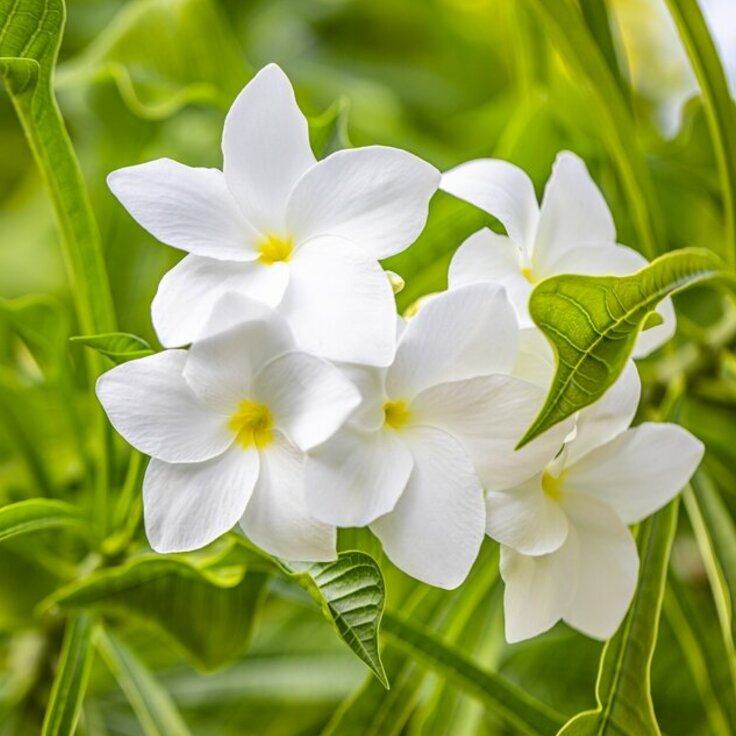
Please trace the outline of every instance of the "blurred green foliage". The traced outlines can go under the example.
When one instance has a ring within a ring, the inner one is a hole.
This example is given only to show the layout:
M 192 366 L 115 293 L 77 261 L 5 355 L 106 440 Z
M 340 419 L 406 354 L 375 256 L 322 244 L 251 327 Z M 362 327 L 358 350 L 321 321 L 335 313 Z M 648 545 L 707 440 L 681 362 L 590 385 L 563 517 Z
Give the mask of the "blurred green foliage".
M 70 0 L 55 88 L 87 185 L 100 232 L 120 330 L 156 344 L 148 310 L 159 279 L 182 255 L 155 242 L 112 198 L 104 179 L 115 168 L 167 155 L 191 165 L 220 166 L 220 132 L 225 112 L 254 69 L 276 60 L 293 80 L 303 110 L 313 119 L 313 143 L 326 152 L 337 143 L 325 110 L 340 111 L 340 135 L 355 145 L 378 143 L 404 147 L 444 169 L 470 158 L 489 156 L 511 159 L 529 172 L 540 190 L 558 150 L 571 149 L 584 157 L 612 207 L 621 242 L 646 252 L 696 245 L 728 254 L 727 207 L 707 115 L 699 98 L 687 103 L 679 133 L 667 139 L 657 127 L 656 101 L 629 83 L 630 59 L 616 22 L 609 25 L 602 0 L 560 1 L 575 25 L 562 27 L 554 0 Z M 106 527 L 115 531 L 90 552 L 83 538 L 51 529 L 4 540 L 0 546 L 0 736 L 39 734 L 64 637 L 64 612 L 48 596 L 92 567 L 114 567 L 148 552 L 140 526 L 140 463 L 120 441 L 88 432 L 94 410 L 83 346 L 67 339 L 79 333 L 51 205 L 7 94 L 1 93 L 0 115 L 0 505 L 41 496 L 89 509 L 95 504 L 90 471 L 106 442 L 111 464 Z M 91 736 L 183 733 L 220 735 L 405 734 L 412 736 L 498 736 L 523 733 L 412 653 L 387 631 L 382 658 L 393 689 L 387 692 L 339 640 L 302 590 L 278 578 L 236 641 L 244 648 L 252 625 L 256 627 L 247 653 L 218 640 L 215 665 L 228 658 L 225 668 L 203 674 L 167 636 L 116 610 L 113 629 L 99 636 L 78 731 Z M 641 365 L 647 406 L 669 411 L 708 444 L 704 476 L 686 498 L 673 551 L 668 592 L 652 669 L 652 696 L 660 728 L 670 736 L 725 736 L 735 732 L 733 638 L 733 569 L 719 569 L 717 560 L 736 560 L 733 515 L 736 508 L 736 368 L 733 309 L 717 293 L 698 290 L 679 296 L 680 328 L 674 343 Z M 602 647 L 562 626 L 531 642 L 509 647 L 503 640 L 495 545 L 487 543 L 469 581 L 455 593 L 434 590 L 408 579 L 383 560 L 389 615 L 402 614 L 477 663 L 568 717 L 596 706 L 594 685 Z M 385 264 L 408 282 L 398 301 L 402 310 L 423 294 L 444 288 L 450 255 L 468 234 L 493 220 L 470 206 L 439 193 L 432 204 L 428 228 L 413 247 Z M 176 629 L 192 634 L 182 617 L 198 618 L 193 630 L 206 641 L 209 619 L 199 597 L 176 611 Z M 359 547 L 382 558 L 368 534 L 348 532 L 340 539 L 343 550 Z M 205 570 L 213 562 L 207 550 L 185 563 Z M 261 592 L 249 587 L 244 606 Z

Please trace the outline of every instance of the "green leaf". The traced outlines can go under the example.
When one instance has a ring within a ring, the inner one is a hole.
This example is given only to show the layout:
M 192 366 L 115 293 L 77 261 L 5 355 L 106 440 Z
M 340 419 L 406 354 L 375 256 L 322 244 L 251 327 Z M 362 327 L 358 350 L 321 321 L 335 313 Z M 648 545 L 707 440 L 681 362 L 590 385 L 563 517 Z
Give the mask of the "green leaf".
M 736 265 L 736 111 L 720 57 L 697 0 L 667 0 L 667 4 L 674 19 L 700 85 L 720 172 L 725 213 L 726 231 L 724 240 L 726 247 L 726 257 L 732 265 Z
M 159 683 L 145 665 L 111 632 L 101 629 L 97 631 L 96 642 L 98 650 L 126 696 L 137 717 L 146 736 L 186 736 L 190 733 L 170 695 Z
M 342 97 L 336 101 L 320 115 L 309 119 L 309 131 L 311 147 L 317 159 L 321 159 L 336 151 L 352 147 L 348 133 L 348 117 L 350 106 L 349 99 Z
M 335 562 L 307 564 L 279 562 L 283 570 L 306 590 L 320 606 L 326 618 L 331 621 L 341 638 L 366 665 L 387 689 L 389 685 L 381 660 L 378 644 L 378 632 L 385 604 L 385 589 L 383 577 L 379 566 L 368 554 L 357 551 L 341 552 Z
M 80 325 L 85 332 L 95 333 L 114 329 L 114 315 L 99 234 L 80 169 L 52 91 L 53 73 L 65 19 L 65 7 L 62 0 L 18 0 L 0 5 L 0 71 L 20 120 L 34 156 L 49 190 L 61 229 L 64 252 Z
M 43 723 L 42 736 L 67 736 L 74 733 L 88 681 L 94 652 L 92 637 L 94 626 L 92 618 L 86 615 L 81 615 L 70 620 L 67 626 L 49 702 Z
M 712 481 L 704 471 L 699 471 L 692 483 L 692 489 L 686 489 L 683 496 L 685 504 L 707 572 L 722 631 L 724 644 L 736 675 L 736 657 L 734 644 L 736 640 L 736 617 L 734 613 L 736 609 L 736 527 L 728 510 Z
M 209 0 L 135 0 L 122 5 L 120 11 L 80 56 L 65 63 L 59 70 L 59 84 L 63 87 L 93 83 L 112 78 L 127 108 L 142 119 L 157 120 L 170 117 L 186 105 L 202 105 L 227 110 L 235 97 L 248 79 L 249 71 L 243 62 L 235 36 L 222 17 L 217 4 Z
M 70 338 L 71 342 L 79 343 L 93 349 L 118 364 L 134 359 L 153 354 L 153 350 L 146 340 L 130 333 L 115 332 L 105 334 L 86 336 L 75 336 Z
M 638 537 L 640 568 L 637 590 L 626 618 L 616 634 L 607 642 L 602 654 L 596 687 L 597 709 L 576 715 L 560 732 L 560 736 L 659 736 L 660 732 L 653 707 L 650 689 L 650 666 L 657 640 L 658 624 L 665 588 L 669 558 L 677 521 L 678 499 L 640 525 Z
M 634 348 L 636 340 L 647 317 L 663 299 L 683 289 L 718 279 L 734 284 L 734 276 L 723 271 L 720 259 L 705 249 L 687 248 L 664 255 L 633 275 L 619 277 L 604 276 L 561 275 L 549 278 L 538 284 L 531 295 L 529 308 L 532 318 L 551 343 L 556 354 L 556 372 L 543 407 L 518 446 L 523 446 L 554 425 L 597 400 L 611 387 L 621 373 Z
M 18 535 L 51 528 L 72 527 L 83 528 L 85 521 L 76 507 L 63 501 L 40 499 L 22 501 L 0 508 L 0 542 Z
M 249 644 L 255 618 L 265 591 L 267 575 L 258 571 L 247 571 L 243 565 L 210 570 L 196 564 L 193 556 L 159 557 L 147 556 L 132 561 L 122 566 L 100 570 L 61 589 L 45 602 L 46 607 L 55 605 L 67 610 L 87 610 L 105 614 L 131 617 L 143 624 L 152 624 L 161 630 L 199 666 L 206 669 L 215 668 L 237 657 Z
M 463 655 L 461 651 L 406 618 L 387 612 L 384 618 L 383 629 L 391 635 L 398 646 L 409 651 L 438 673 L 469 695 L 479 700 L 490 710 L 510 725 L 523 733 L 544 736 L 557 731 L 564 721 L 563 717 L 511 682 L 496 673 L 484 670 Z
M 384 686 L 388 688 L 388 681 L 381 661 L 378 644 L 378 632 L 385 605 L 385 586 L 381 569 L 369 554 L 359 551 L 342 551 L 334 562 L 312 563 L 289 562 L 272 557 L 239 535 L 234 535 L 229 538 L 234 545 L 230 555 L 224 557 L 223 564 L 233 560 L 261 566 L 269 571 L 301 586 L 320 607 L 324 615 L 333 625 L 339 636 L 368 667 Z

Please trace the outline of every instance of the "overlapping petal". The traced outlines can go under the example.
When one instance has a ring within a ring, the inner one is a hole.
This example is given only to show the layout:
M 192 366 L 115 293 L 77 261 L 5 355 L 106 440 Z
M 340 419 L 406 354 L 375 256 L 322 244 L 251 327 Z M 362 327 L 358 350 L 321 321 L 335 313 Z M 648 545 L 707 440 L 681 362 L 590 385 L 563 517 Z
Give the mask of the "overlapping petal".
M 224 452 L 232 442 L 233 437 L 221 415 L 198 399 L 182 375 L 187 356 L 184 350 L 169 350 L 117 366 L 98 378 L 96 389 L 97 395 L 114 427 L 132 445 L 142 452 L 169 463 L 189 463 L 205 461 Z
M 391 430 L 366 431 L 353 427 L 345 427 L 330 440 L 308 454 L 305 465 L 305 474 L 308 505 L 316 518 L 341 526 L 364 526 L 392 510 L 406 486 L 414 464 L 411 453 L 397 434 Z
M 496 373 L 508 373 L 513 366 L 518 338 L 518 325 L 514 311 L 502 287 L 489 283 L 479 283 L 444 292 L 422 306 L 417 315 L 411 319 L 401 337 L 394 362 L 387 373 L 386 386 L 389 396 L 394 399 L 408 399 L 437 384 Z
M 110 189 L 137 222 L 163 243 L 198 255 L 234 261 L 254 261 L 257 257 L 256 245 L 260 235 L 246 221 L 225 182 L 222 172 L 216 169 L 192 168 L 169 159 L 164 158 L 142 164 L 116 170 L 109 175 L 107 181 Z
M 144 520 L 147 537 L 154 550 L 164 553 L 189 551 L 203 547 L 235 526 L 244 512 L 259 474 L 259 458 L 255 449 L 247 450 L 238 445 L 234 445 L 220 456 L 201 463 L 171 464 L 154 459 L 150 461 L 143 481 Z
M 596 499 L 611 506 L 626 525 L 638 522 L 669 502 L 687 483 L 701 461 L 704 450 L 702 443 L 681 427 L 673 424 L 645 423 L 620 434 L 611 441 L 589 452 L 565 471 L 565 486 L 567 490 Z
M 191 343 L 206 334 L 206 327 L 214 306 L 227 293 L 237 293 L 270 306 L 278 305 L 288 284 L 289 274 L 287 263 L 278 263 L 268 266 L 258 263 L 241 263 L 189 255 L 182 260 L 162 278 L 152 304 L 152 321 L 160 342 L 167 347 L 177 347 Z M 250 316 L 244 312 L 243 317 Z
M 231 415 L 239 402 L 252 397 L 254 378 L 269 361 L 295 348 L 291 331 L 281 316 L 269 308 L 233 293 L 224 296 L 215 306 L 206 331 L 215 334 L 195 342 L 188 351 L 183 373 L 187 382 L 201 401 L 227 415 Z
M 577 540 L 577 568 L 575 592 L 563 617 L 567 623 L 590 637 L 602 640 L 610 638 L 622 622 L 634 594 L 638 577 L 639 561 L 635 542 L 627 527 L 605 503 L 583 496 L 570 497 L 566 500 L 565 505 L 570 523 L 569 537 Z
M 442 431 L 432 428 L 417 428 L 405 433 L 411 449 L 415 465 L 405 490 L 392 512 L 374 521 L 371 528 L 382 542 L 386 553 L 395 564 L 410 575 L 429 584 L 448 589 L 455 588 L 463 582 L 478 554 L 484 533 L 485 513 L 481 488 L 470 460 L 456 440 Z
M 302 453 L 277 432 L 273 442 L 260 453 L 261 470 L 255 489 L 240 522 L 242 530 L 253 542 L 271 554 L 286 560 L 301 561 L 330 561 L 336 559 L 336 528 L 315 520 L 309 513 L 305 504 Z
M 277 65 L 269 64 L 257 73 L 235 100 L 226 117 L 223 134 L 224 177 L 238 204 L 254 227 L 264 235 L 285 236 L 286 208 L 288 198 L 297 181 L 316 161 L 310 147 L 307 121 L 297 105 L 290 81 Z
M 500 569 L 505 585 L 504 597 L 505 635 L 507 642 L 514 643 L 536 636 L 550 629 L 564 616 L 575 593 L 578 573 L 577 565 L 578 551 L 576 537 L 570 537 L 560 549 L 550 554 L 539 556 L 523 555 L 508 547 L 501 546 Z
M 542 488 L 542 476 L 537 474 L 523 484 L 504 492 L 491 492 L 486 494 L 486 533 L 500 543 L 526 555 L 542 555 L 551 553 L 560 548 L 566 539 L 568 531 L 568 519 L 559 502 L 547 497 Z
M 375 259 L 382 259 L 401 252 L 415 240 L 426 223 L 429 201 L 439 185 L 440 173 L 431 165 L 403 150 L 382 146 L 369 146 L 360 148 L 337 151 L 308 170 L 296 184 L 289 200 L 286 217 L 288 232 L 295 234 L 299 242 L 322 236 L 333 236 L 346 239 L 358 245 Z
M 571 422 L 561 423 L 519 450 L 514 449 L 537 413 L 544 398 L 544 390 L 535 385 L 510 376 L 494 375 L 436 385 L 419 394 L 411 404 L 412 422 L 437 427 L 457 438 L 471 458 L 486 490 L 501 490 L 514 487 L 542 470 L 559 449 L 571 427 Z
M 324 360 L 305 353 L 291 352 L 280 356 L 265 364 L 253 380 L 253 399 L 267 406 L 272 413 L 275 425 L 302 451 L 310 450 L 330 438 L 341 426 L 360 403 L 359 391 L 338 368 Z
M 395 325 L 396 317 L 394 296 L 385 273 L 375 259 L 355 244 L 339 238 L 325 237 L 309 241 L 297 250 L 290 264 L 290 283 L 280 308 L 293 330 L 299 345 L 304 350 L 334 360 L 385 366 L 392 360 L 395 349 Z
M 520 246 L 530 250 L 536 236 L 539 213 L 539 208 L 533 184 L 525 172 L 518 167 L 506 161 L 493 159 L 480 159 L 461 164 L 442 175 L 441 189 L 480 208 L 494 216 L 505 226 L 510 238 Z

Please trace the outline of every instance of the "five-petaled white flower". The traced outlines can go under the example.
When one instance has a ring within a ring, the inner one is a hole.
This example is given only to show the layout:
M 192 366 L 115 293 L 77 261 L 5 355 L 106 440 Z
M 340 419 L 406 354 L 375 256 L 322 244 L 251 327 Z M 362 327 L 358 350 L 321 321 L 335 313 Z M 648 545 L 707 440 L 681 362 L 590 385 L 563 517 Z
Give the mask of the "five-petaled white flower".
M 517 311 L 522 328 L 532 324 L 528 312 L 529 297 L 536 283 L 556 274 L 622 275 L 636 272 L 648 263 L 643 256 L 632 249 L 617 243 L 614 221 L 604 198 L 589 174 L 582 160 L 569 151 L 558 155 L 540 207 L 531 181 L 525 172 L 509 162 L 491 159 L 474 160 L 460 165 L 442 175 L 441 189 L 470 203 L 493 215 L 505 226 L 508 236 L 499 235 L 486 228 L 471 235 L 459 248 L 452 259 L 449 274 L 450 288 L 480 281 L 495 281 L 504 284 Z M 635 357 L 644 357 L 665 342 L 674 334 L 676 322 L 671 300 L 667 299 L 657 308 L 664 321 L 642 333 L 637 342 Z
M 451 589 L 463 581 L 476 557 L 483 538 L 485 513 L 482 488 L 505 488 L 525 481 L 547 457 L 559 448 L 569 427 L 558 427 L 516 453 L 513 448 L 539 408 L 545 393 L 539 386 L 508 375 L 515 362 L 518 333 L 516 315 L 501 286 L 477 284 L 443 293 L 424 305 L 402 330 L 393 364 L 385 369 L 352 366 L 347 370 L 363 394 L 363 403 L 345 427 L 330 440 L 307 453 L 305 476 L 308 508 L 322 521 L 341 526 L 371 526 L 391 560 L 408 574 L 434 585 Z
M 190 253 L 162 279 L 152 306 L 153 323 L 161 343 L 169 348 L 187 344 L 201 336 L 212 308 L 222 294 L 232 290 L 276 308 L 286 316 L 302 349 L 332 359 L 386 366 L 392 358 L 395 306 L 391 285 L 377 261 L 406 249 L 416 238 L 425 224 L 429 201 L 440 183 L 437 169 L 405 151 L 378 145 L 339 151 L 317 162 L 310 147 L 307 121 L 296 104 L 291 84 L 279 67 L 272 64 L 262 69 L 237 97 L 226 118 L 223 135 L 224 170 L 189 167 L 165 158 L 115 171 L 107 178 L 111 190 L 136 220 L 162 242 Z
M 691 478 L 703 455 L 703 444 L 678 425 L 645 423 L 629 429 L 640 397 L 640 384 L 634 363 L 630 361 L 620 379 L 602 399 L 580 413 L 575 429 L 558 455 L 549 457 L 527 482 L 500 492 L 487 493 L 487 533 L 501 543 L 501 573 L 506 585 L 504 601 L 507 641 L 514 642 L 539 635 L 561 619 L 592 638 L 606 639 L 615 632 L 629 607 L 636 585 L 639 565 L 636 545 L 627 525 L 637 523 L 669 502 Z
M 307 512 L 304 496 L 303 453 L 330 438 L 359 403 L 361 397 L 353 384 L 332 363 L 294 350 L 293 336 L 285 322 L 271 309 L 233 294 L 224 296 L 213 309 L 211 335 L 186 350 L 169 350 L 115 367 L 98 379 L 97 394 L 115 428 L 136 448 L 152 457 L 143 480 L 145 528 L 153 549 L 162 552 L 185 551 L 204 546 L 238 523 L 253 541 L 272 554 L 294 560 L 334 560 L 336 539 L 335 528 L 316 521 Z M 241 322 L 243 313 L 251 318 Z

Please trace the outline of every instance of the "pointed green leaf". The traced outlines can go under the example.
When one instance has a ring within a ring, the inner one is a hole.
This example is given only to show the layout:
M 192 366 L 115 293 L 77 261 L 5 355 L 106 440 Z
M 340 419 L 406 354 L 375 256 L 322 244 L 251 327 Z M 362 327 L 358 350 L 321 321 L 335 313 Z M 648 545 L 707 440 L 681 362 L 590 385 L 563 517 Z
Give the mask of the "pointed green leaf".
M 160 557 L 145 556 L 121 566 L 100 570 L 61 589 L 46 602 L 46 607 L 55 605 L 67 610 L 88 610 L 105 614 L 131 617 L 146 625 L 151 624 L 159 628 L 198 665 L 206 669 L 215 668 L 237 657 L 249 644 L 255 618 L 264 594 L 267 577 L 265 573 L 246 570 L 243 565 L 209 570 L 195 564 L 193 558 L 185 556 Z
M 92 618 L 86 614 L 70 619 L 67 626 L 49 702 L 43 723 L 42 736 L 67 736 L 74 733 L 87 685 L 94 652 L 92 637 L 94 626 Z
M 133 334 L 120 332 L 86 336 L 75 336 L 70 338 L 71 341 L 93 349 L 118 364 L 134 359 L 153 354 L 153 350 L 147 341 Z
M 84 528 L 85 520 L 76 507 L 63 501 L 43 499 L 31 499 L 11 504 L 0 509 L 0 542 L 17 535 L 45 529 L 68 527 Z
M 663 255 L 635 274 L 620 277 L 604 276 L 559 275 L 538 283 L 532 294 L 529 307 L 532 318 L 551 343 L 556 354 L 556 372 L 545 402 L 539 414 L 520 442 L 520 448 L 554 425 L 600 398 L 613 384 L 621 373 L 634 348 L 635 342 L 648 315 L 663 299 L 686 288 L 714 280 L 721 280 L 734 286 L 734 277 L 724 271 L 720 260 L 708 250 L 689 248 Z
M 650 689 L 650 666 L 657 640 L 659 618 L 664 594 L 670 552 L 677 522 L 678 499 L 641 524 L 638 537 L 640 568 L 637 590 L 626 618 L 616 634 L 607 642 L 602 654 L 596 687 L 597 708 L 577 715 L 559 732 L 561 736 L 661 736 L 654 710 Z
M 310 563 L 287 562 L 273 557 L 253 545 L 245 538 L 234 535 L 230 538 L 235 545 L 230 556 L 224 558 L 224 564 L 230 560 L 241 561 L 261 567 L 301 586 L 320 607 L 327 620 L 333 625 L 340 637 L 369 668 L 384 686 L 388 688 L 388 681 L 381 661 L 378 640 L 379 628 L 385 605 L 385 586 L 381 569 L 370 555 L 359 551 L 341 551 L 334 562 Z
M 326 618 L 332 622 L 339 635 L 356 655 L 365 663 L 385 687 L 390 687 L 380 657 L 378 642 L 378 632 L 385 604 L 385 586 L 380 568 L 372 557 L 360 551 L 341 552 L 335 562 L 306 564 L 281 562 L 283 569 L 305 589 L 321 607 Z
M 187 736 L 190 732 L 170 695 L 156 679 L 142 661 L 111 632 L 101 629 L 97 631 L 96 642 L 98 650 L 126 696 L 132 707 L 146 736 Z

